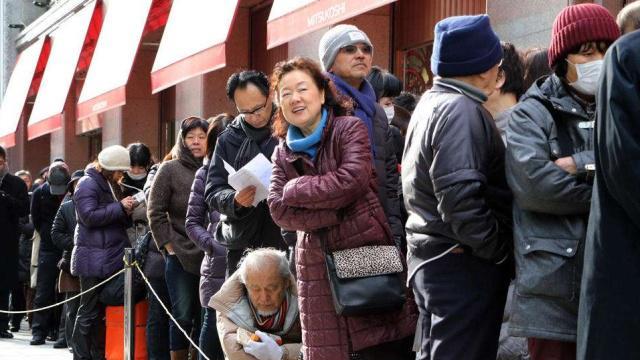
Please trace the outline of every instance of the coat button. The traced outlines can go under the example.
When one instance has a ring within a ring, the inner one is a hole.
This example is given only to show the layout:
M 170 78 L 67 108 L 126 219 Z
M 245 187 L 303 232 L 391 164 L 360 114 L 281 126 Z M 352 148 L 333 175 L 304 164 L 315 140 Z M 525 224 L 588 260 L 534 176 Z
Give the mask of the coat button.
M 531 245 L 526 245 L 525 249 L 528 250 L 531 248 Z
M 571 248 L 567 248 L 566 251 L 568 253 L 572 253 L 573 251 L 573 249 Z
M 576 108 L 572 108 L 572 110 L 571 111 L 575 113 L 576 111 L 577 113 L 577 109 Z

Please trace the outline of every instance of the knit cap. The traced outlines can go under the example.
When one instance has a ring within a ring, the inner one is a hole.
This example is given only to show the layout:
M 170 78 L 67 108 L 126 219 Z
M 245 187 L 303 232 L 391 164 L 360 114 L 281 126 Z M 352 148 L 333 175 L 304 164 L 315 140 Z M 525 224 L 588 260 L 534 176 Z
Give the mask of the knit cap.
M 127 149 L 120 145 L 113 145 L 104 149 L 99 153 L 98 158 L 98 162 L 101 168 L 106 170 L 115 171 L 119 170 L 122 171 L 126 171 L 130 169 L 130 157 L 129 153 Z
M 558 15 L 553 23 L 551 43 L 548 50 L 549 66 L 552 67 L 559 61 L 565 58 L 571 50 L 585 43 L 596 41 L 601 41 L 614 42 L 620 35 L 619 29 L 616 24 L 615 20 L 608 10 L 601 5 L 589 3 L 567 6 Z
M 498 37 L 491 27 L 488 15 L 476 15 L 474 16 L 455 16 L 444 19 L 437 23 L 434 30 L 435 35 L 431 60 L 431 69 L 434 74 L 444 77 L 462 76 L 480 74 L 488 70 L 500 62 L 503 56 L 502 48 Z
M 373 49 L 373 46 L 370 40 L 366 34 L 355 26 L 346 24 L 340 24 L 327 31 L 322 37 L 319 43 L 319 57 L 324 71 L 329 71 L 333 64 L 337 55 L 341 48 L 359 43 L 363 43 L 369 46 Z

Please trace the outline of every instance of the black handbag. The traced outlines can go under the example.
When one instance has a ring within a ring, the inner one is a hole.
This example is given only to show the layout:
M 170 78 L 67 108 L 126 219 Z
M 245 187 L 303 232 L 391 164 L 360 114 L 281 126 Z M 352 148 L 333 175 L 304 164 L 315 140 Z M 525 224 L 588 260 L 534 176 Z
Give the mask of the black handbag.
M 367 246 L 328 253 L 325 243 L 326 267 L 335 310 L 338 315 L 345 316 L 370 315 L 400 310 L 406 302 L 406 295 L 402 277 L 404 266 L 401 260 L 399 251 L 396 246 Z

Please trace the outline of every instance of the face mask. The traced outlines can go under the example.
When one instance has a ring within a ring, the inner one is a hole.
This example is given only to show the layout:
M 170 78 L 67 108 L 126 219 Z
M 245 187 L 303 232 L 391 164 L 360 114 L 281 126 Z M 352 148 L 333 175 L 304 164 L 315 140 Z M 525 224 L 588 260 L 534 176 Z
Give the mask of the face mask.
M 147 176 L 147 172 L 146 171 L 141 173 L 141 174 L 136 175 L 131 173 L 127 171 L 127 174 L 130 179 L 135 180 L 143 180 Z
M 388 120 L 389 121 L 391 121 L 395 115 L 395 111 L 394 106 L 383 107 L 385 113 Z
M 603 64 L 603 60 L 596 60 L 587 63 L 581 64 L 573 64 L 575 65 L 578 78 L 577 81 L 570 83 L 573 88 L 582 93 L 588 95 L 595 95 L 598 83 L 598 81 L 602 68 Z

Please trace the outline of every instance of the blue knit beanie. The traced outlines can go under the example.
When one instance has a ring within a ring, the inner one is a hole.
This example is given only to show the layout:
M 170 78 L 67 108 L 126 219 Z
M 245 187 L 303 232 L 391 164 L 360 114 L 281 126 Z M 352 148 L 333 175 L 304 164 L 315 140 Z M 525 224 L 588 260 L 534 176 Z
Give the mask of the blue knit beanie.
M 491 27 L 488 15 L 478 15 L 476 16 L 455 16 L 444 19 L 437 23 L 434 30 L 435 35 L 431 60 L 431 69 L 433 73 L 442 77 L 464 76 L 478 74 L 485 72 L 500 62 L 503 56 L 502 48 L 498 37 Z

